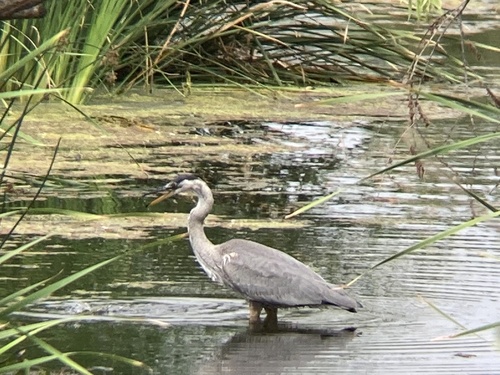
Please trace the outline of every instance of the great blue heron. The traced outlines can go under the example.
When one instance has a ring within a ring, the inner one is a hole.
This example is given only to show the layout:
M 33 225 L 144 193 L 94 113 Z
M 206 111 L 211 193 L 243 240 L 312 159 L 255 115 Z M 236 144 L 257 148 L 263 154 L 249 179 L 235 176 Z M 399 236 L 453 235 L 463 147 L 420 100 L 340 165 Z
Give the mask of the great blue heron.
M 203 269 L 213 281 L 231 288 L 240 293 L 248 299 L 250 311 L 249 321 L 251 325 L 260 323 L 260 315 L 263 308 L 266 312 L 265 325 L 277 325 L 277 308 L 299 307 L 334 306 L 353 312 L 361 305 L 347 294 L 343 289 L 327 282 L 310 268 L 284 252 L 255 242 L 241 239 L 233 239 L 215 246 L 207 237 L 203 227 L 205 219 L 211 211 L 214 202 L 211 190 L 203 180 L 193 174 L 183 174 L 168 182 L 161 190 L 165 193 L 149 204 L 154 205 L 170 197 L 181 193 L 192 192 L 198 196 L 197 205 L 191 210 L 188 220 L 189 241 L 196 257 Z

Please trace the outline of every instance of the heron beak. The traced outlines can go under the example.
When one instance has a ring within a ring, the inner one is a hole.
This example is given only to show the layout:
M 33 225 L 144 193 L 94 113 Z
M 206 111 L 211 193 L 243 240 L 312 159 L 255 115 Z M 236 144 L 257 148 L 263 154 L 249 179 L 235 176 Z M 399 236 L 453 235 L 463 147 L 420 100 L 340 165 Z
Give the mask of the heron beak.
M 172 191 L 168 191 L 157 198 L 150 203 L 149 203 L 148 207 L 155 205 L 175 195 L 175 190 L 170 190 Z

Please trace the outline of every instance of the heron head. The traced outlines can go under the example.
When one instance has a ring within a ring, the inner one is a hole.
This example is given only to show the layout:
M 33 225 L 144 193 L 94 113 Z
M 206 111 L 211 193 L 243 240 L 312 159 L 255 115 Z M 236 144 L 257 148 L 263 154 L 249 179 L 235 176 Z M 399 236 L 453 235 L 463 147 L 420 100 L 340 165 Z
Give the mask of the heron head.
M 148 206 L 152 206 L 157 204 L 171 197 L 184 192 L 191 191 L 195 191 L 197 184 L 195 183 L 201 179 L 197 176 L 192 174 L 181 174 L 174 179 L 170 181 L 165 185 L 157 191 L 162 193 L 159 197 L 152 201 Z

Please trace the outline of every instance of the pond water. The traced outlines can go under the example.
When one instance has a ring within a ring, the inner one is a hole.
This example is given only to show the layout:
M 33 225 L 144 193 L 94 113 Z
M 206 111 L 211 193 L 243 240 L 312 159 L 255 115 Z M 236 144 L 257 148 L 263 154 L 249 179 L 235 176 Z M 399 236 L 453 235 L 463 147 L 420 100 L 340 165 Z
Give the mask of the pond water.
M 19 319 L 43 319 L 84 314 L 88 319 L 49 331 L 51 343 L 61 349 L 111 352 L 143 361 L 157 374 L 262 374 L 387 373 L 494 374 L 500 369 L 500 354 L 495 330 L 456 339 L 441 339 L 462 329 L 433 309 L 432 303 L 468 329 L 500 320 L 500 255 L 499 224 L 497 220 L 480 224 L 422 250 L 389 263 L 362 277 L 349 289 L 365 306 L 356 314 L 330 309 L 293 309 L 280 311 L 280 332 L 251 332 L 247 327 L 247 304 L 231 291 L 213 284 L 198 266 L 185 240 L 133 253 L 72 285 L 52 298 L 31 306 Z M 287 150 L 240 158 L 228 154 L 225 162 L 185 150 L 184 158 L 209 181 L 214 190 L 216 219 L 208 220 L 207 235 L 216 243 L 235 237 L 251 239 L 283 250 L 309 265 L 333 283 L 346 283 L 382 260 L 431 235 L 485 212 L 452 182 L 450 170 L 460 174 L 462 182 L 494 203 L 498 196 L 499 177 L 493 172 L 500 155 L 498 142 L 473 150 L 462 150 L 446 156 L 440 161 L 425 161 L 425 179 L 420 181 L 413 165 L 360 185 L 358 180 L 387 165 L 388 161 L 407 147 L 392 148 L 405 124 L 397 122 L 365 122 L 349 123 L 323 122 L 249 125 L 234 142 L 271 142 L 287 146 Z M 168 213 L 143 223 L 133 213 L 147 211 L 142 194 L 162 184 L 163 174 L 144 181 L 119 179 L 110 205 L 108 195 L 89 194 L 79 198 L 54 198 L 49 186 L 48 197 L 37 206 L 71 208 L 94 213 L 131 213 L 127 224 L 104 221 L 83 236 L 54 236 L 36 250 L 13 262 L 3 273 L 2 292 L 11 291 L 62 271 L 68 273 L 170 235 L 183 232 L 187 213 L 194 202 L 189 198 L 177 198 L 154 208 Z M 345 190 L 338 197 L 301 215 L 296 226 L 273 226 L 271 222 L 281 223 L 282 217 L 299 206 L 340 187 Z M 472 133 L 465 121 L 442 121 L 425 135 L 436 140 L 445 129 L 452 131 L 456 141 Z M 82 361 L 98 373 L 139 373 L 125 366 L 86 356 Z M 156 156 L 142 162 L 152 166 L 171 163 L 171 154 L 152 154 Z M 486 124 L 475 124 L 484 132 L 495 131 Z M 85 222 L 68 232 L 85 232 Z M 27 222 L 48 220 L 41 216 L 28 218 Z M 124 226 L 130 237 L 114 227 Z M 59 225 L 57 221 L 49 220 L 48 226 Z M 356 327 L 355 333 L 346 329 Z
M 119 261 L 84 278 L 15 316 L 24 321 L 83 315 L 85 320 L 55 328 L 44 335 L 57 349 L 113 353 L 145 362 L 155 374 L 482 374 L 500 374 L 500 330 L 492 330 L 460 338 L 444 339 L 449 335 L 500 320 L 500 221 L 488 221 L 368 272 L 348 289 L 365 305 L 357 314 L 331 309 L 301 309 L 279 310 L 281 324 L 279 332 L 255 332 L 248 329 L 247 303 L 232 291 L 213 284 L 198 266 L 186 240 L 154 246 L 140 251 L 141 247 L 185 230 L 187 215 L 194 200 L 180 197 L 148 210 L 143 194 L 160 186 L 172 171 L 196 172 L 209 182 L 215 197 L 214 215 L 208 219 L 206 232 L 215 244 L 236 237 L 253 240 L 282 250 L 309 265 L 331 283 L 346 284 L 377 263 L 434 234 L 487 212 L 453 182 L 454 178 L 498 208 L 500 143 L 493 142 L 424 161 L 425 175 L 420 180 L 413 164 L 360 184 L 359 180 L 409 155 L 409 143 L 437 145 L 499 130 L 490 124 L 478 122 L 472 125 L 467 117 L 436 121 L 419 134 L 404 131 L 406 123 L 389 116 L 378 119 L 338 121 L 223 123 L 184 127 L 180 139 L 172 140 L 167 126 L 161 141 L 129 143 L 123 147 L 133 154 L 147 147 L 150 151 L 135 160 L 148 167 L 148 178 L 131 177 L 125 169 L 121 175 L 114 169 L 91 176 L 84 174 L 80 161 L 91 156 L 74 149 L 64 150 L 63 163 L 54 176 L 65 180 L 51 181 L 35 208 L 59 208 L 106 215 L 126 214 L 81 222 L 69 216 L 32 215 L 24 220 L 15 238 L 22 242 L 53 230 L 56 235 L 2 267 L 0 295 L 5 295 L 61 272 L 63 276 L 119 254 L 126 254 Z M 105 358 L 86 356 L 76 358 L 97 374 L 137 374 L 143 372 Z M 338 188 L 344 189 L 337 197 L 285 223 L 282 218 L 297 208 Z M 478 64 L 498 82 L 498 55 L 489 51 Z M 499 37 L 498 29 L 492 29 L 493 15 L 483 20 L 489 31 L 474 35 L 472 39 L 492 44 Z M 26 203 L 21 195 L 9 208 Z M 96 153 L 94 159 L 107 164 L 106 157 Z M 65 169 L 74 175 L 69 186 Z M 165 214 L 139 216 L 151 211 Z M 246 147 L 254 147 L 252 152 L 240 152 Z M 30 347 L 27 355 L 38 354 Z M 433 305 L 449 316 L 443 317 Z M 474 17 L 465 21 L 474 24 Z

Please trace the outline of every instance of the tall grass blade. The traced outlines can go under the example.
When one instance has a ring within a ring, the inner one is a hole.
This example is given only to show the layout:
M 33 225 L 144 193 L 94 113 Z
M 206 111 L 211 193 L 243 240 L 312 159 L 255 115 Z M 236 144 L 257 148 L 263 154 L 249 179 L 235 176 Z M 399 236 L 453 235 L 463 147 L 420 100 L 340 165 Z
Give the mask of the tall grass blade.
M 370 268 L 372 270 L 384 264 L 401 257 L 410 253 L 428 246 L 433 243 L 450 236 L 458 232 L 463 229 L 476 225 L 480 223 L 494 218 L 500 216 L 500 211 L 496 211 L 487 214 L 470 220 L 450 228 L 435 235 L 427 238 L 417 244 L 413 245 L 406 249 L 391 256 L 376 264 Z
M 7 296 L 3 297 L 0 301 L 0 306 L 2 306 L 6 305 L 10 303 L 16 299 L 32 291 L 45 284 L 56 277 L 59 274 L 56 274 L 56 275 L 49 278 L 28 286 L 17 291 Z
M 357 184 L 361 183 L 376 176 L 410 163 L 432 156 L 450 152 L 473 145 L 479 143 L 489 141 L 500 137 L 500 132 L 480 136 L 451 144 L 438 147 L 413 156 L 374 173 L 358 181 Z M 324 197 L 317 199 L 303 207 L 286 216 L 285 215 L 285 220 L 303 213 L 316 206 L 323 203 L 343 191 L 339 190 Z M 482 199 L 477 201 L 484 202 Z
M 0 100 L 13 99 L 11 98 L 28 97 L 34 95 L 39 95 L 41 96 L 47 94 L 51 94 L 55 93 L 60 94 L 64 91 L 69 89 L 54 88 L 50 89 L 49 87 L 44 89 L 40 88 L 38 89 L 26 89 L 14 91 L 11 91 L 0 93 Z
M 87 351 L 77 351 L 79 352 L 66 353 L 69 355 L 90 355 L 94 357 L 98 357 L 110 359 L 113 361 L 118 361 L 129 365 L 135 367 L 141 368 L 150 372 L 153 370 L 149 366 L 144 363 L 140 361 L 121 356 L 113 354 L 99 352 Z
M 12 312 L 20 310 L 29 304 L 34 302 L 39 299 L 44 298 L 86 275 L 119 259 L 126 254 L 122 254 L 101 262 L 68 276 L 41 289 L 25 297 L 21 300 L 7 307 L 0 311 L 0 318 L 5 317 Z M 171 236 L 162 240 L 154 242 L 133 250 L 134 251 L 140 251 L 166 243 L 179 240 L 186 237 L 185 233 L 182 234 Z
M 478 117 L 494 123 L 500 124 L 500 109 L 488 104 L 469 100 L 444 94 L 432 93 L 427 93 L 420 90 L 419 95 L 429 100 L 460 111 L 469 115 Z
M 496 132 L 468 139 L 450 144 L 441 146 L 430 150 L 428 150 L 396 163 L 388 167 L 374 173 L 362 179 L 358 183 L 363 182 L 376 176 L 382 174 L 399 167 L 416 161 L 422 159 L 432 156 L 450 152 L 470 146 L 474 145 L 478 143 L 485 142 L 492 140 L 496 138 L 500 138 L 500 132 Z
M 33 367 L 41 365 L 57 359 L 57 355 L 51 355 L 49 356 L 45 356 L 32 359 L 26 359 L 21 362 L 16 363 L 6 366 L 0 367 L 0 373 L 14 374 L 18 375 L 25 374 L 31 374 L 31 372 L 27 372 Z
M 0 219 L 19 214 L 23 212 L 23 210 L 19 209 L 21 210 L 16 210 L 4 212 L 5 213 L 0 213 Z
M 11 250 L 5 253 L 4 255 L 0 256 L 0 265 L 8 260 L 13 257 L 30 248 L 44 240 L 50 237 L 51 235 L 49 234 L 27 243 L 21 246 L 14 250 Z
M 38 189 L 33 198 L 30 202 L 26 210 L 21 213 L 21 215 L 17 221 L 11 228 L 7 235 L 4 236 L 3 240 L 0 244 L 0 248 L 3 248 L 4 245 L 21 222 L 26 214 L 32 206 L 37 199 L 46 183 L 49 177 L 51 171 L 55 162 L 56 156 L 60 146 L 61 138 L 60 138 L 57 143 L 48 169 Z M 9 162 L 9 159 L 14 147 L 15 141 L 15 137 L 13 137 L 7 153 L 6 159 L 4 163 L 4 169 L 6 169 Z M 17 126 L 17 130 L 21 127 L 21 121 Z M 4 174 L 2 173 L 0 180 L 1 181 L 3 180 Z
M 450 228 L 435 235 L 427 238 L 385 259 L 372 266 L 365 272 L 359 275 L 345 285 L 347 287 L 351 286 L 361 278 L 382 265 L 418 250 L 422 249 L 436 242 L 454 234 L 463 229 L 476 225 L 480 223 L 500 216 L 500 211 L 495 211 L 473 219 Z
M 424 298 L 425 297 L 420 296 L 420 299 L 426 303 L 428 305 L 434 310 L 442 316 L 448 320 L 452 322 L 458 326 L 463 329 L 467 329 L 464 325 L 459 322 L 450 315 L 446 313 L 431 302 Z
M 498 209 L 490 204 L 473 192 L 471 190 L 467 189 L 459 183 L 455 181 L 455 184 L 461 188 L 465 193 L 480 203 L 486 208 L 493 212 L 499 211 Z
M 84 375 L 93 375 L 93 374 L 69 357 L 68 353 L 64 353 L 60 351 L 45 341 L 35 336 L 31 335 L 27 337 L 32 341 L 39 347 L 44 350 L 49 354 L 55 356 L 57 360 L 64 364 L 70 368 Z
M 500 321 L 481 326 L 471 329 L 452 335 L 449 336 L 449 338 L 455 338 L 477 333 L 496 328 L 500 327 Z
M 35 146 L 45 146 L 45 144 L 39 140 L 19 130 L 17 133 L 17 136 L 22 139 L 30 143 Z M 10 127 L 4 126 L 4 125 L 0 123 L 0 128 L 1 132 L 0 133 L 3 133 L 5 135 L 13 136 L 14 131 Z
M 76 320 L 72 318 L 68 318 L 64 319 L 59 319 L 32 324 L 14 328 L 8 329 L 4 331 L 0 332 L 0 339 L 6 339 L 16 337 L 15 339 L 8 343 L 0 347 L 0 355 L 4 353 L 28 338 L 28 335 L 34 335 L 60 324 L 74 320 Z
M 39 299 L 44 298 L 75 281 L 88 274 L 119 259 L 123 255 L 119 255 L 91 266 L 64 278 L 52 284 L 51 284 L 13 304 L 0 311 L 0 318 L 4 318 L 12 312 L 20 310 L 29 304 L 34 302 Z
M 433 309 L 441 315 L 448 320 L 452 322 L 461 328 L 465 330 L 467 330 L 468 334 L 476 333 L 480 332 L 480 330 L 476 332 L 471 332 L 462 324 L 455 319 L 450 315 L 446 313 L 431 302 L 421 296 L 420 297 L 421 299 Z M 445 338 L 450 338 L 455 336 L 453 335 L 454 336 L 439 337 L 432 340 L 433 341 L 439 340 Z M 480 337 L 479 335 L 476 336 Z
M 87 318 L 84 316 L 74 316 L 72 317 L 62 318 L 28 324 L 18 327 L 6 329 L 0 332 L 0 340 L 4 340 L 11 337 L 20 335 L 37 334 L 49 328 L 59 325 L 71 322 L 80 321 Z
M 34 60 L 39 56 L 43 54 L 49 50 L 57 46 L 60 41 L 67 36 L 69 29 L 67 29 L 59 32 L 44 42 L 37 48 L 31 51 L 30 51 L 21 58 L 12 64 L 4 70 L 0 72 L 0 82 L 4 82 L 18 70 L 24 67 Z M 0 89 L 3 87 L 0 85 Z
M 145 250 L 151 248 L 155 248 L 164 244 L 180 240 L 188 237 L 188 233 L 187 232 L 171 236 L 167 238 L 151 242 L 141 247 L 141 250 Z
M 289 219 L 309 210 L 329 200 L 339 194 L 344 190 L 340 189 L 316 200 L 285 216 L 284 219 Z
M 102 215 L 79 211 L 66 209 L 54 208 L 31 208 L 26 210 L 28 214 L 33 215 L 42 214 L 48 214 L 63 215 L 74 218 L 82 220 L 97 220 L 102 219 L 111 215 Z

